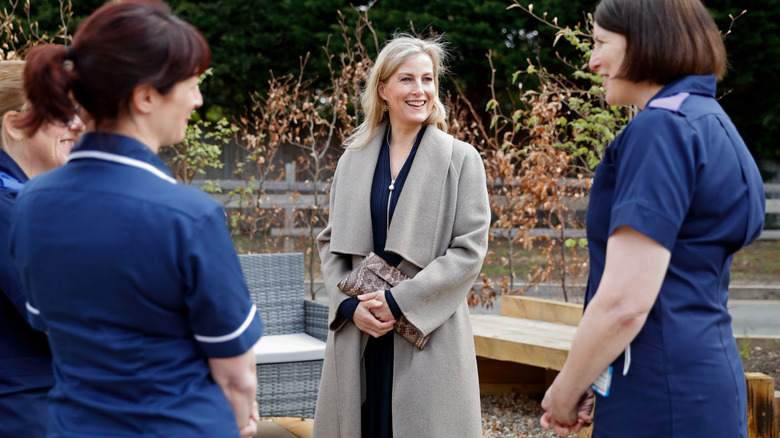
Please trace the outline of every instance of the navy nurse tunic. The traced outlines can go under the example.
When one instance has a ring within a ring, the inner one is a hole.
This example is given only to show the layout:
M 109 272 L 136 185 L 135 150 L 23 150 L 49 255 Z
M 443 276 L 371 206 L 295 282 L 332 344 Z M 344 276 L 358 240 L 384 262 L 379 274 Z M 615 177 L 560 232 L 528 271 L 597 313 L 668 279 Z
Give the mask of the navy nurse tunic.
M 597 290 L 604 268 L 607 239 L 619 226 L 629 226 L 661 244 L 671 252 L 671 260 L 659 294 L 643 327 L 632 343 L 629 373 L 623 377 L 624 354 L 614 362 L 612 384 L 608 397 L 597 396 L 593 437 L 714 437 L 731 438 L 747 436 L 745 379 L 727 308 L 730 263 L 735 252 L 758 237 L 763 227 L 765 197 L 759 170 L 732 123 L 715 99 L 715 76 L 689 76 L 665 86 L 608 147 L 594 177 L 587 214 L 587 224 L 591 269 L 586 292 L 587 303 Z
M 12 224 L 11 250 L 21 272 L 28 295 L 27 307 L 35 327 L 48 332 L 53 355 L 56 383 L 49 402 L 53 422 L 49 437 L 125 436 L 144 437 L 239 437 L 234 415 L 219 386 L 211 378 L 207 358 L 233 357 L 247 352 L 260 337 L 262 324 L 250 298 L 220 205 L 197 189 L 177 185 L 156 155 L 141 142 L 119 135 L 87 132 L 73 150 L 66 165 L 36 178 L 20 192 Z
M 26 298 L 19 273 L 9 251 L 10 223 L 13 208 L 19 190 L 28 179 L 21 169 L 6 152 L 0 149 L 0 437 L 45 437 L 48 420 L 47 405 L 48 392 L 54 384 L 51 355 L 46 335 L 32 328 L 27 320 Z

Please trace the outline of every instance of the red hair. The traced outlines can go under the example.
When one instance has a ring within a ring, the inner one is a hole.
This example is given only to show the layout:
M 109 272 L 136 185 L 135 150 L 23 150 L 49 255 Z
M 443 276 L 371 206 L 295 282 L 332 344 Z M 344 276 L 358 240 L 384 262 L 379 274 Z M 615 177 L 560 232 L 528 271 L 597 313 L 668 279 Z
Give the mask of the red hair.
M 205 71 L 210 63 L 211 53 L 206 41 L 197 29 L 173 15 L 166 4 L 158 0 L 128 0 L 120 3 L 108 3 L 96 10 L 78 27 L 71 47 L 45 45 L 36 47 L 27 55 L 25 73 L 25 90 L 32 107 L 21 123 L 30 130 L 35 131 L 45 122 L 71 119 L 75 115 L 71 95 L 86 110 L 99 126 L 103 120 L 114 120 L 128 110 L 133 90 L 138 84 L 150 84 L 162 94 L 167 94 L 176 83 Z

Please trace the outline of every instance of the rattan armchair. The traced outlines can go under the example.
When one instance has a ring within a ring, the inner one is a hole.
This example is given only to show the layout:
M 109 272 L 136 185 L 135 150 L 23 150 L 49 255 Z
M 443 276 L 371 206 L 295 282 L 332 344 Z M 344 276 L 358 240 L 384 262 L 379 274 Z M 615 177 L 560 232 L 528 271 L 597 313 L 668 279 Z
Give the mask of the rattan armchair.
M 255 347 L 258 377 L 258 390 L 257 399 L 261 417 L 292 417 L 313 418 L 319 385 L 324 354 L 324 343 L 327 337 L 328 306 L 324 304 L 304 299 L 304 272 L 303 255 L 299 253 L 262 254 L 238 255 L 253 300 L 256 304 L 264 325 L 263 337 Z

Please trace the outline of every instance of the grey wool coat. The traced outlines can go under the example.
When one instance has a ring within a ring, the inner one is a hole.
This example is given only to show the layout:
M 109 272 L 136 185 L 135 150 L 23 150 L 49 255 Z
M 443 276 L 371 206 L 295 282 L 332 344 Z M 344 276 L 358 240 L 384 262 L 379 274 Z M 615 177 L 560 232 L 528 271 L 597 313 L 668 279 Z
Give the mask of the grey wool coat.
M 399 307 L 408 320 L 430 338 L 424 350 L 419 350 L 398 335 L 394 335 L 392 414 L 394 436 L 403 438 L 422 437 L 470 438 L 482 436 L 479 391 L 475 352 L 466 297 L 479 272 L 487 249 L 490 213 L 484 166 L 478 152 L 471 146 L 438 129 L 435 125 L 428 125 L 398 201 L 387 237 L 386 249 L 403 257 L 399 269 L 411 277 L 390 290 Z M 361 436 L 361 405 L 366 395 L 362 358 L 368 335 L 337 313 L 339 306 L 347 297 L 336 285 L 373 249 L 370 199 L 373 177 L 385 129 L 381 125 L 365 148 L 347 150 L 338 163 L 331 189 L 329 224 L 318 237 L 323 276 L 330 301 L 329 332 L 312 436 L 319 438 L 355 438 Z

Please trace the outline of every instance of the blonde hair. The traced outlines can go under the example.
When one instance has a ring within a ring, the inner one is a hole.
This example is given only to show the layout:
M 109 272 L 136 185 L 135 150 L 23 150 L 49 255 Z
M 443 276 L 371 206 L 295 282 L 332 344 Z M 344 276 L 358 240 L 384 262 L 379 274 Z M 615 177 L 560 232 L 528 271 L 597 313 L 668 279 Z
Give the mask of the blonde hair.
M 16 111 L 20 112 L 24 110 L 27 102 L 23 84 L 23 73 L 25 65 L 25 61 L 0 61 L 0 133 L 0 146 L 6 152 L 9 141 L 8 135 L 3 125 L 3 119 L 6 113 L 10 111 Z
M 344 142 L 344 148 L 363 148 L 372 137 L 377 126 L 389 118 L 384 111 L 384 101 L 379 95 L 378 88 L 379 84 L 391 77 L 404 61 L 412 57 L 422 54 L 428 55 L 432 59 L 435 90 L 434 100 L 431 113 L 423 125 L 435 124 L 442 131 L 447 131 L 446 110 L 439 96 L 439 78 L 445 71 L 445 62 L 447 54 L 443 37 L 439 36 L 423 39 L 404 34 L 397 34 L 382 48 L 369 75 L 367 83 L 361 97 L 361 101 L 364 117 L 363 121 Z

